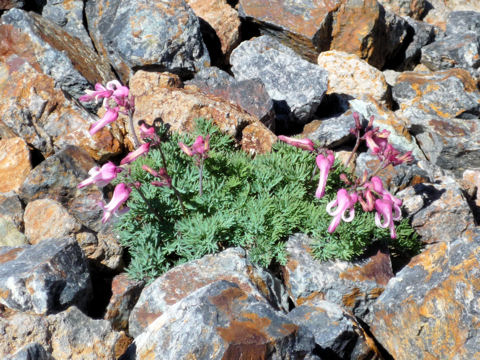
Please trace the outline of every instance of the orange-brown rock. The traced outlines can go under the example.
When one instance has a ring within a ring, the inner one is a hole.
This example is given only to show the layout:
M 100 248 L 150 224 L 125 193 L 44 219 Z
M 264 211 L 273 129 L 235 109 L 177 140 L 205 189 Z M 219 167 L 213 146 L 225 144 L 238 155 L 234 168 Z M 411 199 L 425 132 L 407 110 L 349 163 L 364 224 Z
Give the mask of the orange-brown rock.
M 480 235 L 478 231 L 466 234 L 460 239 L 450 244 L 444 243 L 436 244 L 411 260 L 409 264 L 398 273 L 394 280 L 390 281 L 385 290 L 372 307 L 367 322 L 374 337 L 390 354 L 394 359 L 401 360 L 420 359 L 475 359 L 480 357 L 480 327 L 478 319 L 478 300 L 480 296 Z
M 255 122 L 245 127 L 242 132 L 241 146 L 244 151 L 254 154 L 255 153 L 266 153 L 270 151 L 273 145 L 277 140 L 277 136 L 271 131 L 261 122 Z
M 21 137 L 32 147 L 42 152 L 43 156 L 50 156 L 55 151 L 68 145 L 75 145 L 86 150 L 95 160 L 102 160 L 121 152 L 122 144 L 106 128 L 92 137 L 88 132 L 91 124 L 96 120 L 85 110 L 66 98 L 63 92 L 55 86 L 54 79 L 38 71 L 24 59 L 15 55 L 11 55 L 0 62 L 0 138 Z
M 144 120 L 147 124 L 151 124 L 157 119 L 162 119 L 165 123 L 169 124 L 174 131 L 187 132 L 193 129 L 195 119 L 202 118 L 211 120 L 224 132 L 232 136 L 241 137 L 242 129 L 251 124 L 258 124 L 254 135 L 247 136 L 248 142 L 245 146 L 249 151 L 260 152 L 269 151 L 268 143 L 261 143 L 259 148 L 253 147 L 260 138 L 270 141 L 275 135 L 262 125 L 256 117 L 246 112 L 236 105 L 217 97 L 203 93 L 195 87 L 184 88 L 179 78 L 175 75 L 164 73 L 158 73 L 139 71 L 132 77 L 130 84 L 131 93 L 135 98 L 136 109 L 134 119 L 136 126 L 140 120 Z
M 240 41 L 240 20 L 237 11 L 228 4 L 226 0 L 186 0 L 187 4 L 192 8 L 197 17 L 206 22 L 214 31 L 219 40 L 220 40 L 221 50 L 224 55 L 228 56 L 233 49 Z
M 30 171 L 32 167 L 30 160 L 30 152 L 27 145 L 23 139 L 16 137 L 8 139 L 0 139 L 0 193 L 3 193 L 11 191 L 18 191 L 21 185 Z

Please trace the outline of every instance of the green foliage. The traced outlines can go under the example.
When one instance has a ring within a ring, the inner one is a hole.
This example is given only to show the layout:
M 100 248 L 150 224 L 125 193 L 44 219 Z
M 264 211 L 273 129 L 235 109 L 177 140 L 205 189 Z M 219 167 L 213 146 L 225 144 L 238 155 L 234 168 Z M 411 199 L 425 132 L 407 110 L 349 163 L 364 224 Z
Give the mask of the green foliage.
M 161 144 L 174 185 L 180 191 L 188 216 L 183 216 L 181 207 L 172 189 L 149 185 L 154 178 L 140 168 L 145 163 L 157 171 L 162 165 L 159 149 L 152 149 L 147 157 L 140 158 L 131 166 L 131 178 L 142 183 L 142 192 L 161 219 L 151 212 L 136 190 L 132 191 L 128 205 L 131 209 L 117 222 L 122 244 L 130 249 L 131 261 L 128 271 L 133 278 L 153 279 L 175 265 L 213 253 L 232 246 L 240 246 L 247 249 L 252 260 L 266 267 L 273 262 L 285 263 L 285 239 L 298 230 L 315 238 L 313 249 L 316 257 L 323 260 L 334 258 L 349 260 L 361 255 L 369 244 L 379 239 L 390 243 L 389 231 L 375 226 L 373 214 L 358 211 L 352 223 L 339 225 L 333 235 L 326 232 L 332 217 L 325 212 L 325 205 L 334 198 L 341 185 L 339 174 L 345 171 L 338 163 L 330 173 L 325 197 L 320 200 L 313 197 L 318 181 L 318 173 L 312 177 L 315 166 L 315 157 L 310 153 L 279 142 L 270 154 L 258 155 L 254 158 L 236 149 L 234 141 L 228 136 L 220 133 L 210 122 L 198 120 L 196 133 L 189 135 L 167 134 L 165 129 L 161 129 L 163 140 Z M 199 171 L 194 159 L 187 157 L 178 146 L 179 140 L 190 146 L 197 135 L 210 134 L 210 152 L 204 168 L 203 195 L 199 197 L 198 190 Z M 398 252 L 410 252 L 418 250 L 418 242 L 412 230 L 404 220 L 397 228 L 399 238 L 392 244 Z M 118 181 L 132 181 L 124 178 L 124 171 Z

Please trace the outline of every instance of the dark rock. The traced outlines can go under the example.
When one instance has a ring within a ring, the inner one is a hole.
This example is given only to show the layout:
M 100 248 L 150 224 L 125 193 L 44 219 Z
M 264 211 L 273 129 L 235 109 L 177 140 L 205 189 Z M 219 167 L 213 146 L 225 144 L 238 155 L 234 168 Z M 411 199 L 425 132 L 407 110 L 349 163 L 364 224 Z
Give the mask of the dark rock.
M 238 359 L 243 358 L 280 360 L 285 359 L 301 359 L 313 351 L 314 345 L 311 333 L 296 325 L 284 315 L 274 310 L 266 303 L 249 296 L 234 283 L 221 280 L 201 288 L 170 307 L 168 312 L 159 317 L 140 335 L 135 340 L 135 346 L 130 347 L 123 359 L 143 359 L 147 357 L 154 359 L 185 359 L 194 358 L 199 360 L 216 359 Z
M 74 304 L 84 309 L 90 299 L 91 291 L 90 275 L 84 257 L 78 244 L 71 238 L 46 240 L 36 245 L 24 247 L 11 248 L 7 247 L 0 248 L 0 302 L 7 307 L 15 310 L 40 314 L 56 313 Z
M 321 262 L 314 259 L 311 254 L 311 239 L 301 233 L 290 236 L 286 246 L 288 256 L 286 265 L 282 267 L 284 281 L 291 298 L 295 305 L 309 304 L 309 302 L 319 300 L 326 300 L 342 307 L 360 317 L 364 316 L 368 312 L 368 308 L 383 291 L 387 283 L 393 276 L 389 254 L 379 251 L 373 256 L 360 262 L 333 261 Z
M 75 0 L 71 1 L 59 0 L 47 0 L 47 2 L 42 9 L 42 16 L 61 27 L 72 36 L 80 39 L 84 44 L 93 49 L 93 44 L 83 23 L 84 0 Z
M 103 200 L 103 193 L 98 189 L 94 187 L 90 187 L 82 189 L 77 188 L 78 183 L 87 178 L 89 170 L 97 164 L 83 151 L 76 147 L 70 146 L 45 160 L 32 170 L 25 181 L 20 191 L 20 196 L 26 203 L 36 199 L 47 198 L 55 200 L 59 202 L 67 208 L 72 215 L 84 225 L 93 230 L 98 231 L 102 228 L 101 219 L 102 210 L 98 205 L 98 202 Z
M 385 11 L 385 41 L 384 45 L 385 61 L 384 65 L 389 62 L 399 57 L 405 42 L 408 40 L 408 35 L 410 26 L 408 22 L 402 17 L 390 11 Z
M 440 242 L 414 258 L 388 284 L 384 292 L 372 306 L 367 322 L 373 335 L 394 359 L 403 360 L 412 359 L 412 355 L 420 359 L 434 358 L 443 359 L 472 359 L 477 357 L 480 351 L 480 332 L 478 328 L 478 299 L 480 295 L 480 232 L 467 234 L 462 238 L 450 243 Z M 439 233 L 444 235 L 445 231 Z
M 441 242 L 452 242 L 474 227 L 474 220 L 472 212 L 460 186 L 454 179 L 448 177 L 444 177 L 431 184 L 427 183 L 414 185 L 398 193 L 397 196 L 404 201 L 403 208 L 407 216 L 411 218 L 411 225 L 421 237 L 421 241 L 426 244 Z
M 13 222 L 19 231 L 23 231 L 24 224 L 23 219 L 24 210 L 20 198 L 17 194 L 13 192 L 7 193 L 0 193 L 0 217 L 2 217 Z
M 385 9 L 403 17 L 411 17 L 415 19 L 421 19 L 425 14 L 428 10 L 429 3 L 425 0 L 381 0 L 379 1 L 385 8 Z
M 71 96 L 77 99 L 85 93 L 85 89 L 90 88 L 97 82 L 104 83 L 115 78 L 108 64 L 80 40 L 71 36 L 64 30 L 48 20 L 32 12 L 28 12 L 18 9 L 12 9 L 1 17 L 0 35 L 5 37 L 7 41 L 2 42 L 2 55 L 14 53 L 28 61 L 33 67 L 54 79 L 56 85 Z
M 447 15 L 446 35 L 463 34 L 471 31 L 480 34 L 480 12 L 470 11 L 453 11 Z
M 50 354 L 46 352 L 42 345 L 36 343 L 32 343 L 25 346 L 12 355 L 7 357 L 6 360 L 53 360 Z
M 282 45 L 276 40 L 268 36 L 263 36 L 243 42 L 231 54 L 232 71 L 238 80 L 258 78 L 263 82 L 268 93 L 274 102 L 282 104 L 290 114 L 292 120 L 305 123 L 311 120 L 321 101 L 327 89 L 327 72 L 297 56 L 291 49 Z
M 334 148 L 342 145 L 349 141 L 354 139 L 354 136 L 349 131 L 356 126 L 351 112 L 350 113 L 339 115 L 341 116 L 319 120 L 315 120 L 306 125 L 305 126 L 302 135 L 309 138 L 314 141 L 318 142 L 319 145 L 323 147 Z
M 254 265 L 247 260 L 245 250 L 238 248 L 232 248 L 215 255 L 208 255 L 200 259 L 175 267 L 157 279 L 143 290 L 141 295 L 130 316 L 129 323 L 129 331 L 132 336 L 136 337 L 150 324 L 157 318 L 163 314 L 170 311 L 170 307 L 200 288 L 216 281 L 223 280 L 234 282 L 249 295 L 274 307 L 286 311 L 288 307 L 287 295 L 279 280 L 261 268 Z
M 315 352 L 326 359 L 366 359 L 379 358 L 380 354 L 374 343 L 373 339 L 367 335 L 361 326 L 354 317 L 337 305 L 324 300 L 318 300 L 306 305 L 301 305 L 293 309 L 287 316 L 296 324 L 307 328 L 314 335 L 316 347 Z
M 184 0 L 176 0 L 156 2 L 140 1 L 135 2 L 124 0 L 112 2 L 107 0 L 88 0 L 85 9 L 90 34 L 99 53 L 104 57 L 108 59 L 122 79 L 126 83 L 137 68 L 148 67 L 181 74 L 192 73 L 209 64 L 210 58 L 202 38 L 199 20 Z
M 407 16 L 405 19 L 410 27 L 410 31 L 412 39 L 406 48 L 403 57 L 403 61 L 399 64 L 395 66 L 396 69 L 401 70 L 413 70 L 416 65 L 420 63 L 421 55 L 421 49 L 425 46 L 433 42 L 435 38 L 435 30 L 433 26 L 427 23 L 421 21 L 415 20 Z
M 205 68 L 198 72 L 192 80 L 185 82 L 185 85 L 196 85 L 202 92 L 217 96 L 223 99 L 234 103 L 241 107 L 242 109 L 255 116 L 270 129 L 274 131 L 274 107 L 273 102 L 268 94 L 262 81 L 256 78 L 240 81 L 238 81 L 227 73 L 215 67 Z

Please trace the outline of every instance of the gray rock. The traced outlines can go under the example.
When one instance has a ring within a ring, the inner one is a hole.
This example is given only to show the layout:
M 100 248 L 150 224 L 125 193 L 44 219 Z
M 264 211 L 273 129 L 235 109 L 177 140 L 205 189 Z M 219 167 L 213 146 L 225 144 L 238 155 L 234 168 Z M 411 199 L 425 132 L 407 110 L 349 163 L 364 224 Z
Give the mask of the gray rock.
M 435 31 L 434 26 L 422 21 L 415 20 L 409 17 L 404 17 L 410 27 L 409 31 L 412 37 L 412 39 L 405 50 L 403 61 L 398 65 L 397 64 L 396 69 L 401 70 L 413 70 L 416 65 L 420 63 L 421 53 L 421 49 L 425 46 L 433 42 L 435 38 Z
M 31 53 L 31 58 L 25 57 L 30 61 L 34 62 L 31 66 L 39 66 L 43 73 L 53 78 L 57 86 L 74 98 L 77 99 L 85 93 L 85 89 L 89 89 L 97 82 L 104 83 L 115 78 L 108 64 L 91 49 L 85 45 L 79 40 L 69 35 L 61 28 L 51 22 L 32 12 L 28 13 L 19 9 L 13 9 L 2 15 L 0 24 L 9 24 L 25 35 L 20 42 L 9 44 L 11 51 L 23 55 Z M 94 105 L 85 105 L 94 110 Z
M 85 9 L 90 34 L 99 53 L 109 60 L 124 82 L 128 80 L 135 70 L 144 67 L 152 67 L 159 70 L 182 74 L 191 73 L 209 65 L 210 59 L 200 31 L 200 24 L 198 19 L 184 0 L 157 1 L 153 3 L 145 0 L 137 1 L 130 1 L 124 0 L 112 2 L 107 0 L 88 0 Z
M 316 347 L 315 352 L 326 359 L 332 358 L 339 359 L 362 359 L 371 358 L 379 354 L 378 350 L 375 346 L 373 341 L 365 332 L 361 326 L 354 317 L 337 305 L 324 300 L 318 300 L 308 305 L 301 305 L 290 312 L 287 316 L 297 325 L 306 327 L 314 335 Z
M 20 198 L 17 194 L 13 192 L 7 193 L 0 193 L 0 216 L 13 222 L 19 231 L 22 231 L 24 226 L 23 219 L 24 210 Z
M 72 238 L 46 240 L 36 245 L 16 248 L 6 247 L 0 248 L 0 294 L 1 292 L 0 302 L 7 307 L 15 310 L 40 314 L 46 314 L 58 312 L 73 304 L 85 309 L 91 294 L 91 288 L 90 275 L 83 255 L 79 246 Z
M 408 22 L 402 17 L 390 11 L 385 11 L 385 36 L 384 49 L 387 63 L 398 58 L 402 49 L 404 42 L 408 40 L 408 34 L 410 26 Z
M 0 216 L 0 246 L 9 246 L 13 247 L 20 246 L 28 244 L 28 241 L 25 235 L 19 231 L 13 222 L 7 218 Z
M 355 123 L 351 112 L 347 112 L 339 116 L 320 120 L 315 120 L 305 126 L 303 133 L 304 135 L 314 141 L 318 142 L 320 146 L 332 148 L 340 146 L 355 138 L 350 132 L 350 129 L 355 127 Z
M 249 296 L 234 283 L 221 280 L 201 288 L 170 307 L 168 312 L 158 318 L 140 335 L 135 339 L 135 343 L 121 359 L 144 359 L 147 355 L 154 359 L 194 359 L 202 360 L 251 358 L 260 359 L 266 358 L 274 360 L 289 359 L 300 359 L 312 352 L 314 345 L 311 333 L 293 323 L 283 314 L 275 311 L 266 303 Z
M 50 354 L 46 352 L 42 345 L 36 343 L 32 343 L 25 346 L 12 355 L 7 357 L 6 360 L 53 360 Z
M 306 304 L 319 299 L 328 301 L 343 307 L 357 316 L 362 317 L 368 312 L 368 308 L 382 292 L 388 282 L 393 276 L 389 254 L 378 251 L 374 256 L 358 262 L 334 261 L 321 262 L 314 259 L 310 252 L 312 239 L 303 234 L 296 234 L 289 237 L 286 247 L 288 257 L 286 265 L 282 267 L 285 285 L 293 302 L 297 305 Z
M 447 15 L 446 33 L 447 35 L 462 34 L 472 31 L 480 35 L 480 12 L 470 11 L 452 11 Z
M 93 49 L 94 49 L 93 44 L 83 23 L 84 0 L 76 0 L 72 1 L 60 0 L 47 0 L 46 4 L 42 9 L 42 16 L 47 19 L 53 22 L 64 29 L 71 35 L 80 39 L 84 44 Z
M 254 265 L 247 259 L 245 251 L 239 248 L 230 248 L 218 254 L 206 256 L 200 259 L 183 264 L 172 269 L 154 281 L 144 289 L 129 318 L 129 331 L 132 336 L 136 337 L 150 324 L 157 318 L 163 314 L 170 311 L 170 307 L 199 288 L 220 280 L 226 280 L 238 284 L 248 295 L 271 305 L 276 309 L 286 311 L 288 307 L 288 296 L 280 281 L 261 268 Z
M 303 123 L 310 121 L 321 102 L 327 88 L 327 72 L 315 65 L 302 59 L 289 48 L 281 44 L 276 40 L 268 36 L 262 36 L 242 43 L 232 52 L 230 59 L 232 66 L 232 71 L 238 80 L 258 78 L 262 80 L 269 95 L 276 103 L 286 108 L 285 111 L 290 113 L 291 120 Z

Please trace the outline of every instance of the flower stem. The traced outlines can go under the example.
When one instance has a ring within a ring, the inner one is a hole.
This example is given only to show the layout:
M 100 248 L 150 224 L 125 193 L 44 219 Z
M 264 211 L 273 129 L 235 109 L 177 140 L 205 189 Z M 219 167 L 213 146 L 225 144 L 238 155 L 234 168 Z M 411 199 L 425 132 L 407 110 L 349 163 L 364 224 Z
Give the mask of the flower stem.
M 133 118 L 133 111 L 128 111 L 129 119 L 130 132 L 131 132 L 134 141 L 134 145 L 136 149 L 137 148 L 140 146 L 140 142 L 138 138 L 134 127 Z
M 199 195 L 202 196 L 203 192 L 203 159 L 202 159 L 199 166 Z
M 356 135 L 356 142 L 354 148 L 350 154 L 346 162 L 345 167 L 346 165 L 347 169 L 354 155 L 358 149 L 360 142 L 360 135 L 358 132 Z

